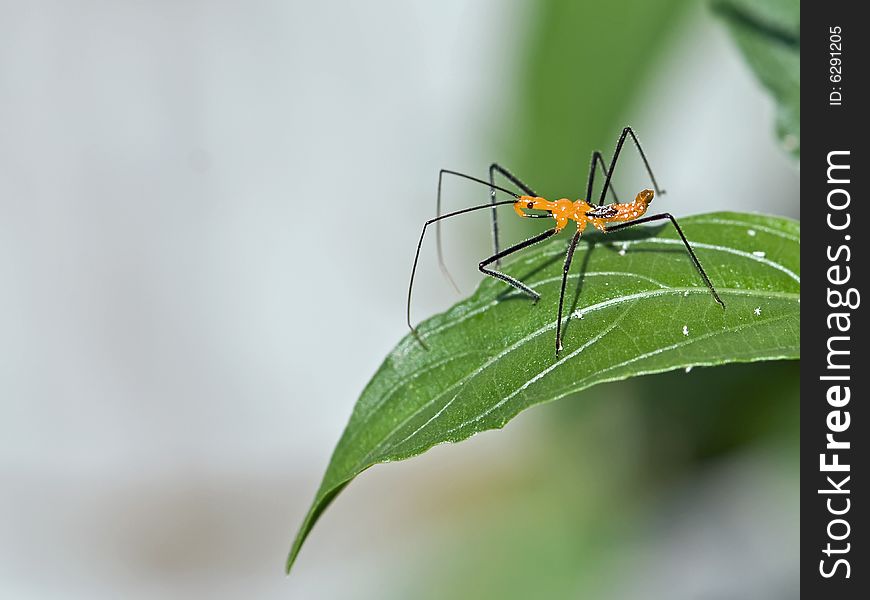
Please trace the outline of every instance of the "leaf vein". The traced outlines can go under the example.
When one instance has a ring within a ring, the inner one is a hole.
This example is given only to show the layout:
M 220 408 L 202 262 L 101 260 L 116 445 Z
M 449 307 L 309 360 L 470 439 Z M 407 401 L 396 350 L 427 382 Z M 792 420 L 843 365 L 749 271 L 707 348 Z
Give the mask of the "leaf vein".
M 591 374 L 571 385 L 565 393 L 554 397 L 554 399 L 560 398 L 581 387 L 583 383 L 601 374 L 656 355 L 695 343 L 712 336 L 721 334 L 720 330 L 701 335 L 689 340 L 682 340 L 672 345 L 656 349 Z M 444 437 L 481 420 L 539 379 L 559 365 L 564 363 L 564 359 L 553 365 L 497 403 L 476 417 L 444 432 Z M 729 332 L 736 332 L 751 326 L 757 326 L 756 322 L 742 324 L 725 330 Z M 785 315 L 766 320 L 771 322 L 787 318 L 792 315 Z M 585 347 L 581 347 L 572 354 L 576 354 Z M 610 332 L 611 328 L 604 333 Z M 598 341 L 599 337 L 593 341 Z
M 377 446 L 362 459 L 361 464 L 367 463 L 371 457 L 381 451 L 388 443 L 390 438 L 410 421 L 424 410 L 457 387 L 461 389 L 467 383 L 508 354 L 528 343 L 540 335 L 556 328 L 556 321 L 553 321 L 515 342 L 494 356 L 422 405 L 418 407 L 399 423 L 384 437 L 384 441 Z M 572 317 L 597 311 L 615 305 L 642 299 L 647 299 L 669 294 L 702 293 L 708 293 L 707 288 L 668 288 L 663 290 L 650 290 L 616 298 L 612 298 L 578 310 L 572 313 Z M 404 443 L 419 432 L 435 418 L 441 415 L 455 400 L 459 396 L 458 392 L 450 400 L 422 425 L 396 445 Z M 754 296 L 751 290 L 723 289 L 722 292 L 745 296 Z M 774 296 L 793 297 L 797 294 L 767 292 L 762 295 L 766 297 Z

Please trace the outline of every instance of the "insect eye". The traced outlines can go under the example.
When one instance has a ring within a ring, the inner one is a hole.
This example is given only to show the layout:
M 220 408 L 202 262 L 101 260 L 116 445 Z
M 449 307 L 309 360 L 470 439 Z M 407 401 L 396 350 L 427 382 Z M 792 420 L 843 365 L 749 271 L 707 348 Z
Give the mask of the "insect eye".
M 527 204 L 527 208 L 532 209 L 534 208 L 534 202 L 528 202 Z

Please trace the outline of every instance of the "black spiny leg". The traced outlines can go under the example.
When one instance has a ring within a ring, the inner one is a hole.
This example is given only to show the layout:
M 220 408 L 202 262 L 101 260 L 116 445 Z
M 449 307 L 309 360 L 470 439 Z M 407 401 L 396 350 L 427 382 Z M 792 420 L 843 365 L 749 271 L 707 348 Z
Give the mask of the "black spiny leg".
M 605 171 L 606 177 L 604 187 L 600 193 L 598 205 L 603 205 L 604 199 L 608 188 L 619 156 L 627 135 L 630 135 L 641 157 L 651 179 L 657 196 L 665 193 L 665 190 L 660 189 L 653 174 L 652 170 L 639 142 L 631 127 L 625 127 L 618 141 L 611 161 L 609 170 Z
M 581 236 L 581 232 L 577 231 L 571 240 L 567 249 L 563 270 L 557 318 L 556 347 L 557 356 L 562 349 L 562 319 L 564 307 L 564 299 L 568 276 L 577 245 Z M 609 187 L 614 202 L 618 202 L 618 199 L 609 177 L 602 155 L 600 151 L 593 151 L 589 173 L 587 179 L 586 194 L 585 199 L 588 203 L 591 199 L 594 182 L 596 167 L 600 167 L 606 178 L 605 185 L 605 190 Z
M 556 356 L 562 349 L 562 318 L 565 292 L 568 275 L 575 250 L 582 233 L 578 230 L 573 237 L 568 247 L 563 270 L 557 320 L 556 345 Z
M 492 163 L 489 168 L 490 186 L 490 201 L 493 205 L 492 212 L 492 224 L 493 246 L 494 254 L 499 254 L 499 234 L 497 218 L 497 212 L 495 208 L 496 199 L 495 174 L 499 173 L 529 196 L 535 197 L 539 195 L 529 186 L 523 182 L 509 171 L 497 163 Z M 496 259 L 496 266 L 500 266 L 500 259 Z
M 497 261 L 502 258 L 542 241 L 554 235 L 560 230 L 553 228 L 499 252 L 479 263 L 479 270 L 485 274 L 503 281 L 533 298 L 536 302 L 541 295 L 522 282 L 510 276 L 495 270 L 487 269 L 487 265 Z
M 714 298 L 724 309 L 725 304 L 719 296 L 684 234 L 674 217 L 669 213 L 662 213 L 645 217 L 630 222 L 622 223 L 609 227 L 605 231 L 610 232 L 616 231 L 644 223 L 661 220 L 669 219 L 674 226 L 689 254 L 695 266 Z
M 597 150 L 593 152 L 592 159 L 590 163 L 590 169 L 587 181 L 586 195 L 584 199 L 588 203 L 592 204 L 592 196 L 594 180 L 596 169 L 599 165 L 605 177 L 605 185 L 609 187 L 614 203 L 619 201 L 608 176 L 608 171 L 605 165 L 601 152 Z
M 581 236 L 581 232 L 577 231 L 571 240 L 567 249 L 563 270 L 557 319 L 556 347 L 557 356 L 562 349 L 562 319 L 564 307 L 564 299 L 568 276 L 577 245 Z M 605 185 L 605 191 L 609 187 L 614 202 L 618 202 L 618 199 L 609 177 L 602 155 L 600 151 L 593 151 L 589 173 L 587 179 L 586 194 L 585 199 L 588 203 L 591 199 L 594 182 L 596 167 L 600 167 L 606 178 Z
M 455 171 L 446 169 L 441 169 L 439 173 L 437 189 L 436 206 L 436 217 L 432 222 L 436 222 L 436 243 L 439 268 L 457 292 L 458 294 L 460 291 L 444 262 L 441 237 L 441 225 L 440 221 L 441 213 L 441 199 L 442 181 L 445 174 L 455 176 L 488 186 L 493 195 L 496 189 L 505 192 L 517 199 L 518 195 L 511 191 L 502 187 L 495 186 L 491 180 L 489 183 L 481 179 Z M 494 197 L 492 201 L 493 221 L 495 228 L 495 202 Z

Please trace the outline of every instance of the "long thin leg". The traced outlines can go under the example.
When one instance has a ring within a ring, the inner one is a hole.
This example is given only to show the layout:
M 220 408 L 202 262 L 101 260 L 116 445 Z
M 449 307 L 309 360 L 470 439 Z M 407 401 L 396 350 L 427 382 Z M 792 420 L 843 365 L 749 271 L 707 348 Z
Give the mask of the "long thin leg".
M 660 189 L 658 185 L 648 161 L 636 136 L 631 127 L 625 127 L 618 141 L 610 164 L 610 168 L 606 171 L 606 177 L 604 186 L 601 191 L 598 204 L 599 206 L 603 205 L 604 199 L 612 177 L 619 156 L 625 140 L 626 136 L 630 134 L 648 172 L 652 181 L 656 194 L 661 195 L 665 193 L 665 190 Z
M 592 159 L 590 163 L 590 168 L 589 175 L 587 179 L 587 183 L 586 194 L 584 198 L 587 202 L 591 202 L 592 197 L 593 185 L 596 170 L 596 166 L 600 166 L 600 167 L 606 178 L 607 178 L 608 172 L 601 152 L 597 150 L 593 152 Z M 618 202 L 618 198 L 612 185 L 609 179 L 606 179 L 608 185 L 614 202 Z
M 562 349 L 562 320 L 565 291 L 568 275 L 575 250 L 582 233 L 578 230 L 573 237 L 568 247 L 563 270 L 557 320 L 556 345 L 556 356 Z
M 654 215 L 645 217 L 629 222 L 619 224 L 606 228 L 606 232 L 611 232 L 616 231 L 640 224 L 658 220 L 669 219 L 675 228 L 686 248 L 696 268 L 715 299 L 724 309 L 725 305 L 715 289 L 711 281 L 702 267 L 700 262 L 676 220 L 670 213 L 661 213 Z
M 500 259 L 544 240 L 554 235 L 560 230 L 553 228 L 499 252 L 479 263 L 479 270 L 485 274 L 501 280 L 532 297 L 536 301 L 540 298 L 540 294 L 535 291 L 522 282 L 510 276 L 495 270 L 487 269 L 486 266 Z
M 487 209 L 492 206 L 488 203 L 437 216 L 425 222 L 417 246 L 414 259 L 409 283 L 406 313 L 406 321 L 410 329 L 424 347 L 425 347 L 416 330 L 411 323 L 410 313 L 413 284 L 423 241 L 428 226 L 433 223 L 437 223 L 444 219 L 463 214 L 476 210 Z M 499 205 L 514 204 L 514 199 L 497 203 Z M 481 182 L 485 185 L 490 185 L 483 181 L 471 177 L 465 176 L 472 180 Z M 503 190 L 513 195 L 517 195 L 507 190 Z
M 527 195 L 535 197 L 539 195 L 526 184 L 508 170 L 497 163 L 492 163 L 489 168 L 490 187 L 490 202 L 494 205 L 496 200 L 495 174 L 499 173 L 520 189 Z M 499 254 L 499 234 L 496 208 L 492 208 L 492 222 L 493 248 L 494 254 Z M 496 266 L 500 266 L 500 258 L 496 262 Z
M 568 246 L 563 270 L 557 319 L 556 346 L 557 356 L 562 349 L 562 319 L 564 307 L 564 299 L 568 276 L 575 251 L 581 235 L 581 231 L 577 231 Z M 606 178 L 604 192 L 609 188 L 614 201 L 618 203 L 618 199 L 610 181 L 609 172 L 605 165 L 601 152 L 596 150 L 593 153 L 590 163 L 590 168 L 587 180 L 586 194 L 585 198 L 587 202 L 591 199 L 594 182 L 596 167 L 600 167 Z
M 495 189 L 508 193 L 515 198 L 519 197 L 516 193 L 502 187 L 496 186 L 492 181 L 488 182 L 469 175 L 446 169 L 441 169 L 439 172 L 436 202 L 436 218 L 441 216 L 441 201 L 442 179 L 445 174 L 457 176 L 465 179 L 485 185 L 489 187 L 493 196 L 491 202 L 494 202 Z M 443 256 L 441 232 L 440 221 L 436 226 L 436 244 L 439 267 L 456 291 L 460 291 L 458 287 L 447 268 Z M 493 206 L 493 226 L 495 231 L 495 206 Z

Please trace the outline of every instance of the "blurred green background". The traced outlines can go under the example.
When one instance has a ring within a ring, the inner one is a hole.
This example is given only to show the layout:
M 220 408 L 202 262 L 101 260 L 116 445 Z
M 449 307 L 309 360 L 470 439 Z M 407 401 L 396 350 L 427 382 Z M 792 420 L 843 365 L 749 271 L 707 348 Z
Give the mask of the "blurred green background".
M 486 177 L 488 163 L 498 160 L 548 197 L 581 197 L 592 150 L 610 152 L 624 125 L 634 126 L 667 195 L 655 199 L 660 210 L 679 215 L 729 209 L 799 217 L 798 165 L 776 136 L 777 108 L 710 7 L 701 1 L 452 0 L 181 2 L 48 1 L 0 4 L 0 406 L 0 598 L 300 598 L 304 599 L 467 598 L 795 598 L 798 594 L 798 363 L 741 365 L 652 376 L 602 386 L 525 412 L 505 427 L 403 462 L 373 467 L 350 485 L 317 523 L 288 579 L 283 576 L 284 558 L 359 393 L 401 335 L 407 279 L 421 223 L 434 214 L 436 174 L 442 166 Z M 490 250 L 488 215 L 474 214 L 444 226 L 446 258 L 465 294 L 481 279 L 475 265 Z M 449 307 L 457 298 L 437 268 L 433 244 L 423 250 L 413 309 L 420 319 Z M 630 148 L 620 160 L 616 189 L 628 199 L 650 183 Z M 487 190 L 454 180 L 445 189 L 446 209 L 485 201 Z M 541 224 L 509 219 L 503 220 L 506 242 Z
M 436 520 L 438 544 L 410 572 L 395 598 L 798 598 L 799 363 L 779 362 L 670 373 L 600 386 L 518 417 L 535 421 L 507 469 L 469 481 L 464 478 L 439 494 L 426 518 Z M 678 69 L 690 59 L 684 53 L 705 53 L 705 44 L 676 44 L 710 17 L 705 5 L 684 0 L 595 2 L 538 1 L 518 66 L 518 91 L 509 102 L 508 117 L 495 125 L 492 137 L 501 147 L 500 160 L 545 197 L 582 197 L 590 151 L 601 148 L 609 160 L 618 133 L 627 123 L 635 125 L 655 170 L 662 164 L 646 129 L 638 129 L 635 118 L 656 119 L 644 109 L 666 62 Z M 650 185 L 630 146 L 616 179 L 623 199 Z M 659 169 L 661 183 L 676 199 L 684 213 L 708 211 L 709 189 L 675 189 Z M 751 206 L 730 204 L 726 187 L 723 206 L 798 216 L 796 197 L 785 210 L 772 199 L 751 197 Z M 725 135 L 707 137 L 698 129 L 712 163 L 737 145 Z M 515 238 L 529 234 L 535 223 L 511 221 L 505 226 Z M 692 112 L 683 96 L 672 96 L 670 110 Z M 695 85 L 711 85 L 717 72 L 705 72 Z M 418 544 L 429 546 L 428 535 L 411 531 Z M 775 137 L 774 120 L 769 121 L 768 136 Z M 737 138 L 746 132 L 738 128 L 727 133 Z M 672 174 L 679 164 L 666 165 Z

